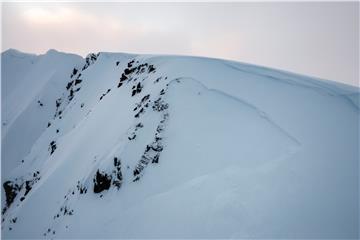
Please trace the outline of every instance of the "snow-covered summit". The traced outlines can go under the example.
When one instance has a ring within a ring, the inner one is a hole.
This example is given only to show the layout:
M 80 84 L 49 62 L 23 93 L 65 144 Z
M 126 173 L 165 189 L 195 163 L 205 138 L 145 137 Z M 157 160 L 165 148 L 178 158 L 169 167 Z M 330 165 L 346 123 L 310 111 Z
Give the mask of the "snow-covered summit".
M 178 56 L 142 55 L 103 52 L 90 54 L 85 58 L 52 50 L 43 55 L 25 55 L 20 59 L 7 51 L 2 54 L 2 205 L 2 237 L 8 238 L 277 238 L 358 238 L 359 218 L 359 173 L 359 89 L 354 87 L 262 67 L 218 59 Z

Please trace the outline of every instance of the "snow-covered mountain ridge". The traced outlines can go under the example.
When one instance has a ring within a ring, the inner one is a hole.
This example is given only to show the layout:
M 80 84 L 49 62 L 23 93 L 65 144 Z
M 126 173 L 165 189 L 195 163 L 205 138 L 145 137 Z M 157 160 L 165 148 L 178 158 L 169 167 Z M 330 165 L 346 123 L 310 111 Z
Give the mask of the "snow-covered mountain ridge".
M 7 238 L 245 238 L 358 238 L 359 217 L 359 88 L 271 69 L 226 60 L 179 56 L 141 55 L 118 53 L 89 54 L 86 58 L 53 50 L 39 56 L 8 50 L 2 54 L 2 237 Z

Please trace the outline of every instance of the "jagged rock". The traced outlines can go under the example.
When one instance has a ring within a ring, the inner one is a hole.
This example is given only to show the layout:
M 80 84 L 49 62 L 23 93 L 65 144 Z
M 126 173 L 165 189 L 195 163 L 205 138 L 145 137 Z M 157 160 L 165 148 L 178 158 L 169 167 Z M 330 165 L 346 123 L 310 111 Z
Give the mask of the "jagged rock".
M 56 100 L 56 108 L 60 107 L 61 103 L 61 100 L 63 99 L 60 98 Z
M 83 81 L 80 79 L 76 79 L 75 82 L 74 86 L 75 85 L 76 87 L 76 85 L 81 83 Z
M 56 143 L 55 141 L 51 141 L 49 146 L 49 150 L 51 151 L 50 155 L 52 155 L 56 149 L 57 148 Z
M 74 92 L 73 89 L 70 89 L 70 94 L 69 92 L 68 100 L 71 101 L 72 100 L 74 96 Z
M 123 73 L 120 79 L 120 83 L 121 82 L 125 81 L 129 78 Z
M 143 87 L 140 82 L 135 86 L 134 84 L 132 92 L 132 96 L 134 96 L 139 93 L 140 93 Z
M 114 170 L 115 175 L 112 184 L 113 182 L 113 185 L 117 187 L 119 189 L 121 186 L 123 178 L 121 170 L 121 160 L 116 157 L 114 157 L 114 168 L 115 166 L 116 170 Z
M 127 67 L 124 71 L 124 74 L 127 75 L 131 74 L 133 72 L 128 68 Z
M 148 73 L 154 72 L 155 71 L 155 67 L 153 65 L 149 65 L 148 69 Z
M 141 100 L 141 103 L 143 103 L 148 100 L 149 100 L 150 96 L 150 94 L 145 95 Z
M 134 60 L 133 59 L 132 61 L 128 62 L 128 66 L 127 64 L 128 68 L 131 68 L 133 63 L 134 63 Z
M 84 194 L 87 193 L 87 189 L 86 186 L 83 185 L 79 182 L 81 181 L 78 181 L 77 186 L 76 186 L 80 194 Z
M 71 78 L 72 77 L 77 74 L 78 71 L 75 67 L 72 72 Z
M 97 54 L 91 53 L 89 54 L 88 54 L 85 60 L 85 64 L 82 69 L 83 70 L 87 69 L 89 66 L 95 62 L 100 54 L 100 53 Z
M 152 160 L 152 163 L 158 163 L 159 162 L 159 158 L 160 154 L 158 154 L 160 153 L 156 154 Z
M 71 81 L 67 83 L 66 89 L 69 90 L 71 87 L 74 81 Z
M 153 110 L 155 111 L 159 111 L 159 112 L 164 110 L 168 108 L 168 104 L 164 102 L 161 98 L 159 98 L 154 102 L 153 106 Z
M 142 107 L 139 112 L 133 117 L 138 118 L 139 118 L 140 114 L 141 114 L 145 111 L 144 110 Z
M 11 181 L 7 181 L 3 183 L 3 187 L 5 192 L 5 198 L 7 207 L 10 207 L 17 195 L 21 188 L 18 184 Z
M 97 170 L 95 177 L 93 180 L 94 184 L 94 190 L 93 188 L 94 193 L 99 193 L 110 188 L 111 182 L 111 176 L 110 176 L 107 174 L 102 172 L 101 174 L 99 170 Z
M 132 136 L 128 137 L 128 140 L 134 140 L 136 138 L 136 134 L 133 133 Z

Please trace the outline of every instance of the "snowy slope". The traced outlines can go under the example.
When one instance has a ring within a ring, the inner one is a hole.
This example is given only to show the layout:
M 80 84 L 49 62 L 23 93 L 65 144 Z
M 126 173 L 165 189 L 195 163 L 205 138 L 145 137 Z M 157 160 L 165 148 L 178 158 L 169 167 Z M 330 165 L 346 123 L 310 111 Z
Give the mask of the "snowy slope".
M 24 53 L 11 49 L 2 53 L 1 65 L 2 91 L 2 146 L 5 151 L 2 151 L 2 175 L 6 175 L 16 166 L 20 164 L 23 159 L 29 152 L 33 144 L 46 128 L 48 122 L 54 114 L 56 107 L 55 100 L 62 95 L 64 82 L 68 79 L 74 67 L 82 65 L 84 60 L 79 56 L 71 54 L 60 53 L 54 50 L 49 50 L 46 54 L 37 56 Z
M 16 52 L 23 57 L 18 66 L 17 60 L 9 59 L 7 51 L 2 54 L 3 67 L 2 86 L 9 85 L 2 94 L 3 134 L 2 141 L 2 204 L 3 208 L 2 237 L 7 238 L 243 238 L 358 238 L 359 216 L 358 198 L 359 124 L 359 89 L 327 81 L 314 79 L 276 70 L 224 60 L 192 57 L 144 55 L 109 53 L 90 54 L 86 59 L 76 56 L 52 51 L 37 57 Z M 28 83 L 25 93 L 19 86 Z M 21 69 L 18 75 L 13 75 L 17 66 Z M 10 98 L 13 93 L 24 98 Z

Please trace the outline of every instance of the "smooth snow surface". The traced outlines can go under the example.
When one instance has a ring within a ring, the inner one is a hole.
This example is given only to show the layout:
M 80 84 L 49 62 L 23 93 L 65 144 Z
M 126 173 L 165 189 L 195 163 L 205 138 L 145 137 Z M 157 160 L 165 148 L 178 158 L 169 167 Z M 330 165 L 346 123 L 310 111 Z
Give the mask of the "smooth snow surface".
M 193 57 L 142 55 L 110 53 L 89 54 L 86 59 L 52 50 L 38 57 L 10 49 L 2 54 L 2 214 L 2 238 L 359 238 L 359 89 L 353 87 L 261 67 L 224 60 Z

